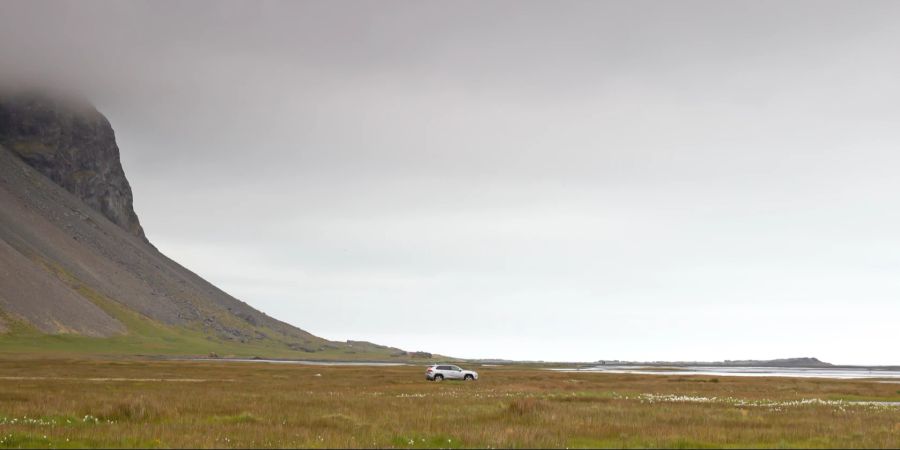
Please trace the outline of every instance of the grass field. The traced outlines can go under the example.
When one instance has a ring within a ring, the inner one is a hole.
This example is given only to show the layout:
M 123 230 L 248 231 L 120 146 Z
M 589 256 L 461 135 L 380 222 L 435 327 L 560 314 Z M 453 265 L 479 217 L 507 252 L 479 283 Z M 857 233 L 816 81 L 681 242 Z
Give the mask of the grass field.
M 872 402 L 900 402 L 900 384 L 815 379 L 753 378 L 562 373 L 524 367 L 474 367 L 481 375 L 479 382 L 426 382 L 420 366 L 380 367 L 330 367 L 257 363 L 162 361 L 110 359 L 54 359 L 9 355 L 0 357 L 0 447 L 394 447 L 399 448 L 452 447 L 900 447 L 900 406 Z

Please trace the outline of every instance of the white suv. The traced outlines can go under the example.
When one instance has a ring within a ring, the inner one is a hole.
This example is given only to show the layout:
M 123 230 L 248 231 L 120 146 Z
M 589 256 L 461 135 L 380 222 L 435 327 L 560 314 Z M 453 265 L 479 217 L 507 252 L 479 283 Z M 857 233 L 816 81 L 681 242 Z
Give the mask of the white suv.
M 469 381 L 473 381 L 478 379 L 478 373 L 473 371 L 464 370 L 457 366 L 451 365 L 434 365 L 428 367 L 426 371 L 426 380 L 433 381 L 453 380 L 453 379 Z

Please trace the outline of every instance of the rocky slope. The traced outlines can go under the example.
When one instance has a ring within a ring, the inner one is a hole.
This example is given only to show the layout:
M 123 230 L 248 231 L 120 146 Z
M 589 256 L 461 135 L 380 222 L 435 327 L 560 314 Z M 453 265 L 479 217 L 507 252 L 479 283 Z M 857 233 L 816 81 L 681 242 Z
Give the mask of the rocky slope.
M 7 94 L 0 97 L 0 144 L 15 153 L 24 161 L 101 213 L 112 222 L 146 241 L 143 230 L 133 209 L 132 191 L 122 168 L 113 130 L 106 118 L 90 105 L 73 100 L 61 100 L 38 95 L 18 94 Z
M 152 343 L 156 351 L 171 353 L 208 351 L 240 352 L 240 345 L 249 345 L 256 351 L 243 353 L 285 356 L 323 357 L 346 354 L 390 355 L 400 351 L 367 343 L 332 343 L 268 316 L 234 298 L 160 253 L 147 241 L 132 205 L 132 193 L 119 161 L 119 154 L 109 122 L 92 107 L 38 97 L 6 97 L 0 100 L 0 333 L 0 349 L 10 342 L 33 342 L 34 332 L 43 335 L 102 337 L 118 342 Z M 17 334 L 28 337 L 16 341 Z

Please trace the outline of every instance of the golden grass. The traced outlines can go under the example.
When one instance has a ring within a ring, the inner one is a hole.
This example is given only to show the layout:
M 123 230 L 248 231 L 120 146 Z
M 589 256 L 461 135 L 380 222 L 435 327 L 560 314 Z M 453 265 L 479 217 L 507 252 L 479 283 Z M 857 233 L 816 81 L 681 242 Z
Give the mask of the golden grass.
M 551 372 L 532 368 L 474 367 L 481 375 L 479 382 L 424 382 L 423 367 L 333 367 L 252 363 L 24 358 L 0 357 L 0 446 L 27 447 L 463 447 L 900 447 L 900 408 L 856 405 L 838 401 L 900 401 L 900 385 L 866 381 L 772 378 L 720 378 L 716 384 L 703 377 Z M 652 400 L 644 394 L 683 396 L 682 400 Z M 823 403 L 791 405 L 782 402 L 820 398 Z M 718 400 L 703 402 L 695 399 L 715 396 Z

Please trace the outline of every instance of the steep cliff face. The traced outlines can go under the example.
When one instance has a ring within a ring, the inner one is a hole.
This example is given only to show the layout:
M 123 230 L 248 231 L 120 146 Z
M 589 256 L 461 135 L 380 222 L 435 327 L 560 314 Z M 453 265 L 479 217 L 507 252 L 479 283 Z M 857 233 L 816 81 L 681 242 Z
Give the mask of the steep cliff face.
M 146 239 L 132 207 L 132 194 L 119 160 L 119 152 L 109 122 L 91 106 L 44 96 L 0 96 L 0 352 L 49 349 L 150 354 L 219 354 L 330 358 L 384 358 L 401 354 L 400 350 L 371 344 L 331 342 L 273 318 L 236 299 L 159 252 Z
M 36 94 L 0 94 L 0 144 L 17 154 L 21 159 L 76 196 L 120 227 L 146 241 L 142 227 L 134 210 L 132 192 L 122 168 L 113 130 L 108 120 L 92 106 L 74 101 L 56 99 Z

